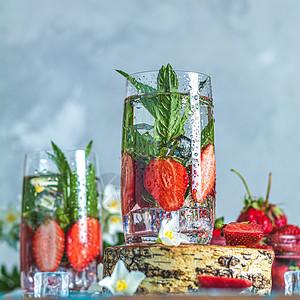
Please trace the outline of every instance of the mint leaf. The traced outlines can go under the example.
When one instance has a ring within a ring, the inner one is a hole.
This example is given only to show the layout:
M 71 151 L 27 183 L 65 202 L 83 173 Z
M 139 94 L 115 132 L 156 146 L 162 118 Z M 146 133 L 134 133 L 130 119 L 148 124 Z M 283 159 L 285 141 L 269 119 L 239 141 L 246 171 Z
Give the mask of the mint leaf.
M 156 114 L 156 118 L 154 126 L 154 138 L 157 143 L 159 149 L 169 146 L 167 145 L 172 142 L 172 139 L 185 134 L 184 125 L 188 118 L 190 111 L 189 105 L 187 105 L 181 117 L 182 101 L 182 96 L 179 94 L 175 94 L 178 90 L 178 81 L 177 76 L 175 72 L 169 63 L 166 68 L 163 65 L 159 72 L 158 77 L 158 92 L 159 90 L 157 106 L 155 108 Z
M 89 155 L 93 144 L 93 140 L 91 140 L 87 146 L 85 150 L 85 158 L 87 159 Z
M 116 71 L 122 75 L 136 88 L 139 93 L 155 93 L 156 91 L 156 89 L 150 86 L 143 84 L 139 82 L 134 78 L 125 72 L 120 70 L 114 70 Z
M 214 143 L 214 118 L 212 118 L 208 124 L 206 126 L 201 132 L 201 147 L 203 148 L 209 143 L 215 144 Z
M 97 218 L 99 217 L 98 212 L 98 203 L 97 198 L 98 200 L 97 182 L 95 168 L 93 164 L 90 164 L 87 171 L 86 177 L 87 197 L 87 215 L 90 216 Z
M 126 133 L 127 139 L 123 150 L 127 150 L 128 151 L 132 154 L 134 158 L 137 156 L 147 158 L 159 155 L 159 152 L 155 144 L 155 141 L 153 137 L 147 132 L 146 132 L 142 134 L 132 125 L 133 126 L 129 126 L 126 130 Z
M 115 70 L 122 75 L 137 89 L 137 93 L 154 94 L 158 91 L 154 88 L 150 86 L 137 81 L 137 80 L 125 72 L 120 70 Z M 140 99 L 139 99 L 145 108 L 149 111 L 151 115 L 155 118 L 155 106 L 157 102 L 157 98 L 156 95 L 153 95 L 150 100 L 149 97 L 145 97 L 141 96 Z
M 165 92 L 171 93 L 173 92 L 174 93 L 178 91 L 178 86 L 179 82 L 176 74 L 170 64 L 167 64 L 167 67 L 163 66 L 161 68 L 159 71 L 157 80 L 158 92 L 167 93 Z
M 130 142 L 130 136 L 129 131 L 128 133 L 130 127 L 133 126 L 133 109 L 129 100 L 126 100 L 125 104 L 124 104 L 123 123 L 123 128 L 122 147 L 122 151 L 127 150 L 128 150 Z

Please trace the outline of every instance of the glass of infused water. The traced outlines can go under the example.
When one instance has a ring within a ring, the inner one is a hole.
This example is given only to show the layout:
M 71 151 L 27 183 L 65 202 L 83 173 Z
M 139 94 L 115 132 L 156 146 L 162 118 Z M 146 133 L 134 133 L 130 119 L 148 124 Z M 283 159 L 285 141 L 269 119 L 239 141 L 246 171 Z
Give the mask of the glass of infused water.
M 141 72 L 130 75 L 122 71 L 117 71 L 126 77 L 127 94 L 124 104 L 121 168 L 121 187 L 122 209 L 125 239 L 127 244 L 146 243 L 153 243 L 157 241 L 160 228 L 164 218 L 168 222 L 173 220 L 174 230 L 184 235 L 186 243 L 195 244 L 206 244 L 210 242 L 213 230 L 215 211 L 215 189 L 216 173 L 213 105 L 210 76 L 200 73 L 193 72 L 175 71 L 169 63 L 158 71 Z
M 53 150 L 28 153 L 25 159 L 20 237 L 20 257 L 21 287 L 26 294 L 34 291 L 34 275 L 38 272 L 67 272 L 69 276 L 69 290 L 77 290 L 86 289 L 96 281 L 96 267 L 101 255 L 102 243 L 99 220 L 100 204 L 99 183 L 96 156 L 91 150 L 92 141 L 85 150 L 62 151 L 52 142 Z

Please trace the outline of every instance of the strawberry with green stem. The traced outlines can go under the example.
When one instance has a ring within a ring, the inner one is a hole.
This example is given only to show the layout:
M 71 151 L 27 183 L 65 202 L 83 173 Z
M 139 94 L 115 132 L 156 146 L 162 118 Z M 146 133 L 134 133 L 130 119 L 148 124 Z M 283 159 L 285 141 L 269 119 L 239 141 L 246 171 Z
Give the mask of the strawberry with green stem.
M 269 203 L 269 196 L 271 184 L 272 174 L 269 174 L 269 178 L 267 192 L 265 200 L 261 196 L 258 200 L 253 199 L 246 182 L 243 177 L 238 171 L 232 169 L 230 170 L 234 172 L 240 177 L 244 184 L 247 191 L 248 196 L 249 197 L 245 196 L 244 201 L 244 206 L 236 222 L 254 222 L 262 226 L 265 234 L 268 234 L 279 227 L 287 224 L 287 220 L 286 216 L 282 210 L 273 204 Z

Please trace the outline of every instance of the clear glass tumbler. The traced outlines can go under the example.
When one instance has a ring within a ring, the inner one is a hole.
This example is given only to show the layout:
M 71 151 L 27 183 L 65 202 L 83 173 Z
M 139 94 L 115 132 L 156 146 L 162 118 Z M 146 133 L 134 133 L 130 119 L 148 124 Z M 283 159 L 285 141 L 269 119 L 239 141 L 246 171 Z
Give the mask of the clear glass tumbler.
M 26 154 L 23 188 L 22 209 L 20 235 L 20 259 L 21 285 L 24 292 L 34 292 L 34 276 L 36 272 L 67 272 L 69 276 L 69 289 L 74 290 L 85 289 L 97 280 L 96 271 L 97 263 L 101 255 L 102 243 L 100 226 L 99 222 L 100 200 L 96 158 L 95 153 L 88 153 L 84 150 L 70 151 L 63 151 L 57 149 L 53 151 L 43 151 Z
M 175 71 L 169 65 L 159 70 L 133 74 L 127 77 L 127 96 L 124 102 L 121 173 L 121 187 L 122 209 L 125 240 L 127 244 L 144 243 L 152 243 L 157 241 L 159 230 L 163 219 L 176 219 L 177 231 L 185 235 L 187 242 L 193 244 L 205 244 L 209 242 L 212 235 L 215 212 L 215 188 L 216 174 L 213 105 L 211 87 L 211 77 L 204 74 L 193 72 Z

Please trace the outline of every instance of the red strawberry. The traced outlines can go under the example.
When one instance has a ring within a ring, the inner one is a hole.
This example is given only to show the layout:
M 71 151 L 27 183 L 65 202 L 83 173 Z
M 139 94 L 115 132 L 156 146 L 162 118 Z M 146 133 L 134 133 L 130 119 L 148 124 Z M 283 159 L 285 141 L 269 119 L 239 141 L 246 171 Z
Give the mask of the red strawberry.
M 270 235 L 268 239 L 268 243 L 272 246 L 277 253 L 283 253 L 288 254 L 286 253 L 295 254 L 300 254 L 300 228 L 297 226 L 288 224 L 281 227 L 276 230 Z
M 228 223 L 223 230 L 225 237 L 227 245 L 234 246 L 243 246 L 251 248 L 251 247 L 255 247 L 261 240 L 264 234 L 262 228 L 258 225 L 254 223 Z
M 212 245 L 225 246 L 226 244 L 225 238 L 221 235 L 222 233 L 223 226 L 224 222 L 224 217 L 222 217 L 217 219 L 216 219 L 214 223 L 214 228 L 212 238 L 210 244 Z
M 222 229 L 218 228 L 214 228 L 213 233 L 213 237 L 221 237 Z
M 262 226 L 264 233 L 267 234 L 271 232 L 273 230 L 271 221 L 269 219 L 265 214 L 264 212 L 258 209 L 252 208 L 254 207 L 249 207 L 245 211 L 241 213 L 237 220 L 237 222 L 253 222 L 257 224 Z
M 192 164 L 191 169 L 191 176 L 192 194 L 195 201 L 198 202 L 203 203 L 208 195 L 214 190 L 216 177 L 216 166 L 214 148 L 213 144 L 209 143 L 206 147 L 201 150 L 201 163 L 196 163 Z M 199 181 L 200 177 L 202 182 Z M 199 175 L 201 171 L 201 177 Z
M 299 270 L 298 266 L 294 265 L 295 264 L 290 264 L 290 260 L 289 260 L 285 263 L 276 259 L 274 264 L 272 268 L 272 289 L 280 291 L 284 291 L 285 287 L 284 277 L 284 273 L 288 271 L 292 271 Z
M 99 221 L 92 217 L 88 217 L 87 219 L 81 219 L 76 222 L 69 231 L 67 235 L 66 248 L 66 252 L 69 260 L 73 267 L 77 271 L 82 271 L 99 255 L 101 248 L 101 239 L 100 226 Z
M 236 278 L 221 277 L 217 276 L 209 275 L 197 275 L 200 288 L 209 288 L 240 289 L 245 289 L 250 287 L 253 283 L 251 280 Z
M 188 181 L 189 183 L 187 172 L 184 166 L 180 163 L 176 161 L 172 158 L 161 158 L 153 158 L 145 168 L 144 175 L 144 185 L 146 189 L 155 199 L 161 206 L 164 210 L 169 211 L 175 211 L 179 209 L 183 206 L 184 202 L 184 196 L 186 191 L 188 187 Z
M 135 166 L 135 198 L 136 204 L 138 204 L 140 208 L 155 207 L 156 203 L 155 199 L 150 195 L 146 189 L 145 190 L 143 176 L 146 165 L 144 162 L 140 161 L 136 161 Z
M 121 193 L 122 207 L 122 211 L 123 215 L 127 215 L 132 209 L 135 205 L 134 193 L 135 189 L 135 182 L 134 165 L 134 161 L 130 154 L 128 152 L 124 152 L 122 155 L 121 164 Z
M 287 224 L 287 220 L 286 216 L 282 210 L 275 205 L 268 202 L 272 176 L 270 172 L 267 193 L 265 201 L 262 197 L 256 200 L 254 200 L 250 193 L 247 185 L 244 179 L 240 173 L 232 169 L 231 171 L 235 172 L 242 180 L 246 188 L 248 194 L 248 198 L 246 195 L 244 201 L 245 205 L 242 211 L 237 220 L 237 222 L 244 222 L 248 221 L 251 222 L 255 222 L 263 227 L 264 233 L 268 234 L 280 226 Z
M 33 246 L 33 255 L 36 263 L 38 267 L 40 272 L 52 272 L 56 271 L 60 264 L 64 252 L 65 244 L 65 235 L 62 229 L 56 221 L 48 219 L 45 223 L 39 226 L 33 237 L 32 248 Z
M 33 228 L 26 224 L 22 218 L 22 220 L 20 228 L 20 254 L 21 258 L 20 263 L 20 271 L 27 271 L 31 266 L 33 262 L 32 243 L 34 233 Z

